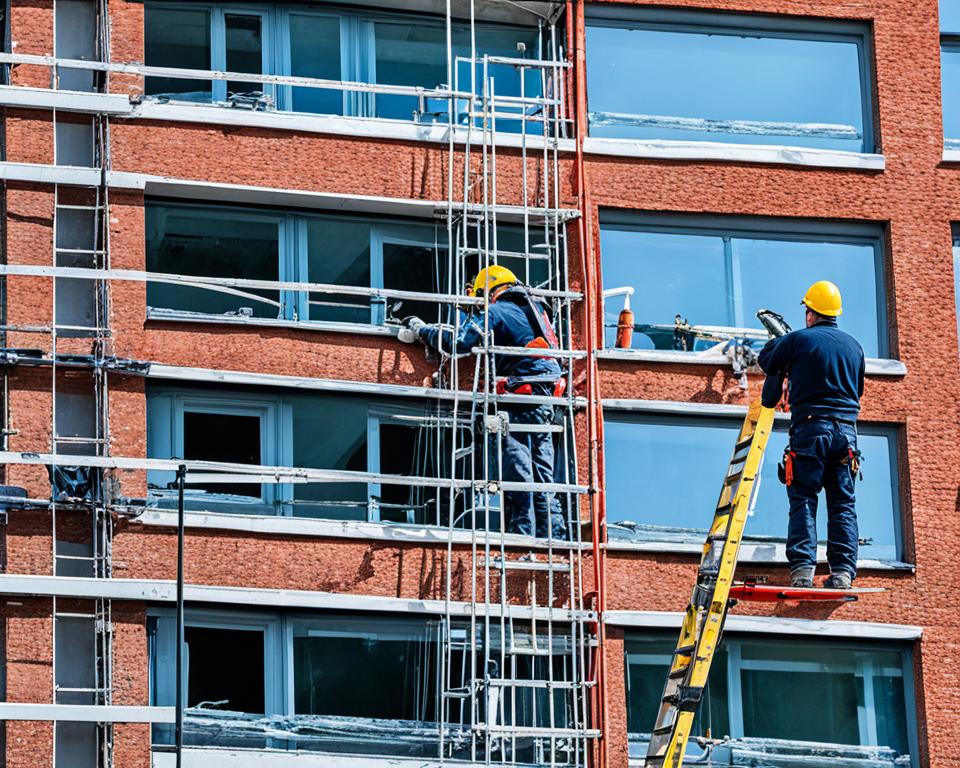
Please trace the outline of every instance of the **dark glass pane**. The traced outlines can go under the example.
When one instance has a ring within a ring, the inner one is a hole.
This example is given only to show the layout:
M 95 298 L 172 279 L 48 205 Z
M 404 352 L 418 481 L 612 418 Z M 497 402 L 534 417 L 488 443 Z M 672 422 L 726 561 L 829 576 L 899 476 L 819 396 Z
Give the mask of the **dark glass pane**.
M 431 88 L 444 84 L 447 79 L 447 63 L 446 32 L 443 26 L 426 25 L 421 22 L 403 23 L 390 21 L 374 23 L 376 82 L 382 84 L 416 86 Z M 376 117 L 411 120 L 418 107 L 418 99 L 413 96 L 378 94 L 376 98 Z
M 208 11 L 173 9 L 147 4 L 145 11 L 144 29 L 145 39 L 145 63 L 149 66 L 206 70 L 211 68 L 210 20 Z M 147 77 L 145 81 L 145 94 L 150 95 L 168 95 L 179 100 L 208 101 L 212 98 L 212 82 L 203 80 L 163 77 Z
M 295 713 L 352 717 L 428 721 L 436 720 L 435 700 L 436 696 L 435 643 L 424 638 L 407 638 L 394 633 L 360 632 L 355 636 L 346 636 L 342 631 L 325 636 L 294 635 Z
M 445 249 L 438 250 L 431 246 L 403 243 L 384 242 L 382 247 L 384 286 L 397 290 L 424 292 L 446 292 L 445 278 L 447 254 Z M 439 322 L 447 317 L 443 309 L 444 305 L 426 301 L 405 299 L 397 314 L 401 316 L 416 315 L 429 322 Z
M 863 104 L 859 47 L 855 41 L 764 36 L 745 31 L 680 31 L 592 25 L 587 26 L 588 84 L 591 135 L 600 137 L 775 144 L 853 151 L 873 151 L 864 145 Z
M 277 281 L 279 277 L 279 224 L 275 221 L 226 217 L 214 211 L 147 204 L 146 262 L 148 271 L 206 277 L 228 277 Z M 147 302 L 150 307 L 207 314 L 247 314 L 255 317 L 276 318 L 279 314 L 279 292 L 270 290 L 234 289 L 247 295 L 237 295 L 207 288 L 163 283 L 147 283 Z M 256 296 L 262 297 L 268 301 L 257 300 Z
M 333 400 L 302 397 L 293 401 L 293 454 L 295 466 L 308 468 L 359 471 L 367 471 L 367 404 L 338 399 Z M 294 485 L 294 515 L 307 517 L 367 520 L 367 487 L 365 483 L 333 483 L 307 483 Z
M 261 461 L 260 417 L 228 414 L 185 411 L 183 415 L 183 429 L 184 459 L 260 465 Z M 261 486 L 257 484 L 206 483 L 202 484 L 191 484 L 190 488 L 203 490 L 210 493 L 261 498 Z
M 946 149 L 960 149 L 960 44 L 951 43 L 942 45 L 941 52 L 942 97 L 943 125 Z
M 226 71 L 240 73 L 263 74 L 263 65 L 261 17 L 256 15 L 225 14 Z M 243 81 L 228 81 L 226 86 L 228 94 L 240 94 L 263 90 L 262 83 Z
M 309 219 L 307 223 L 308 255 L 308 276 L 310 282 L 363 287 L 371 287 L 370 262 L 370 223 L 362 220 Z M 369 323 L 371 318 L 369 296 L 312 293 L 309 297 L 310 302 L 309 315 L 310 320 Z
M 290 41 L 291 75 L 334 80 L 341 80 L 341 60 L 340 19 L 336 17 L 327 17 L 290 14 Z M 293 88 L 293 111 L 326 114 L 343 114 L 343 91 L 329 89 L 306 88 Z
M 189 664 L 188 679 L 187 706 L 259 714 L 265 713 L 264 664 L 264 632 L 257 630 L 241 630 L 186 626 L 184 632 Z

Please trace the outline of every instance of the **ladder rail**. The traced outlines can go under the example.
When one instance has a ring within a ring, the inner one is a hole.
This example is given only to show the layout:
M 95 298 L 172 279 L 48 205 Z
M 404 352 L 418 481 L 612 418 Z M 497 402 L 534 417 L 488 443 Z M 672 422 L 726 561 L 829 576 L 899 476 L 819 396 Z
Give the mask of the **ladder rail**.
M 756 500 L 760 473 L 773 423 L 774 411 L 761 405 L 759 400 L 751 404 L 738 436 L 704 546 L 696 584 L 690 601 L 685 611 L 677 644 L 673 654 L 645 762 L 646 768 L 681 768 L 694 719 L 704 692 L 712 662 L 721 640 L 746 519 Z

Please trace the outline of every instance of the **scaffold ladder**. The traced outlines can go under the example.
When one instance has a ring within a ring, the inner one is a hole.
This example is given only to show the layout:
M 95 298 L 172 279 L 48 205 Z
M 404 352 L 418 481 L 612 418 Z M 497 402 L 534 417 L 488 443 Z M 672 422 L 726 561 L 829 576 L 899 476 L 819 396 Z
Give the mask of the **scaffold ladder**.
M 774 417 L 773 409 L 763 407 L 758 399 L 749 407 L 730 460 L 712 522 L 705 542 L 696 585 L 686 610 L 677 645 L 674 651 L 655 725 L 652 732 L 645 763 L 646 768 L 680 768 L 695 716 L 704 692 L 712 662 L 719 645 L 726 616 L 745 523 L 756 497 L 763 460 Z

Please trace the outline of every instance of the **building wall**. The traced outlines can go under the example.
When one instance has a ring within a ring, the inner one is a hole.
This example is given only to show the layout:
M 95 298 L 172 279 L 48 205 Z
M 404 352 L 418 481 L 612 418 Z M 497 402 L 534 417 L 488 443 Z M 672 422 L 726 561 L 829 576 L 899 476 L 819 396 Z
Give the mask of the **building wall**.
M 957 657 L 955 599 L 959 585 L 954 553 L 960 550 L 960 361 L 952 280 L 951 222 L 960 221 L 960 171 L 942 162 L 938 20 L 936 0 L 875 0 L 871 3 L 749 0 L 674 0 L 671 6 L 867 21 L 874 39 L 877 133 L 887 167 L 879 172 L 711 161 L 662 161 L 587 154 L 585 171 L 594 244 L 598 241 L 600 209 L 878 222 L 885 229 L 892 356 L 906 364 L 905 376 L 868 376 L 862 419 L 899 426 L 902 438 L 901 495 L 905 535 L 914 573 L 865 570 L 857 583 L 886 588 L 884 593 L 843 606 L 740 605 L 736 613 L 787 618 L 837 619 L 923 625 L 925 638 L 916 644 L 917 717 L 923 766 L 960 766 L 954 745 L 960 737 L 960 687 L 950 660 Z M 111 129 L 113 169 L 221 183 L 427 200 L 445 200 L 448 156 L 445 146 L 263 129 L 114 119 Z M 115 355 L 176 365 L 420 386 L 433 370 L 418 348 L 380 337 L 309 331 L 145 322 L 146 298 L 143 283 L 114 283 L 111 314 Z M 342 539 L 258 535 L 224 531 L 188 531 L 186 550 L 188 582 L 418 598 L 441 597 L 445 547 Z M 759 392 L 759 378 L 751 376 L 749 394 L 742 391 L 727 367 L 602 360 L 599 367 L 602 398 L 661 400 L 709 404 L 745 404 Z M 691 587 L 696 560 L 692 555 L 640 552 L 614 547 L 606 557 L 607 608 L 611 610 L 681 611 Z M 51 701 L 51 600 L 9 598 L 3 608 L 8 701 Z M 6 183 L 5 254 L 10 264 L 51 264 L 52 186 Z M 15 368 L 10 378 L 11 451 L 49 449 L 51 401 L 47 373 Z M 147 704 L 145 606 L 119 603 L 115 610 L 115 703 Z M 174 532 L 121 521 L 114 544 L 114 575 L 124 578 L 173 578 L 175 563 Z M 7 573 L 53 574 L 49 513 L 11 514 L 5 536 Z M 116 455 L 145 457 L 145 398 L 142 380 L 111 376 L 111 451 Z M 111 257 L 114 268 L 145 269 L 143 195 L 137 191 L 111 191 Z M 52 163 L 51 114 L 10 108 L 4 114 L 8 161 Z M 622 630 L 611 628 L 606 639 L 609 765 L 627 766 Z M 11 32 L 19 53 L 52 53 L 52 5 L 12 0 Z M 9 279 L 7 323 L 40 325 L 51 322 L 49 282 L 44 278 Z M 8 723 L 7 766 L 50 766 L 53 737 L 50 723 Z M 142 3 L 111 2 L 111 47 L 114 61 L 143 61 Z M 149 758 L 149 728 L 125 724 L 116 728 L 116 765 L 147 766 Z M 500 160 L 501 203 L 518 200 L 520 160 L 506 150 Z M 41 496 L 48 489 L 42 467 L 10 466 L 5 479 Z M 562 206 L 577 207 L 574 157 L 566 153 L 561 161 Z M 15 67 L 13 82 L 44 87 L 49 78 L 39 67 Z M 571 229 L 571 289 L 583 285 L 575 224 Z M 122 475 L 122 493 L 142 496 L 146 479 L 141 471 Z M 11 333 L 8 346 L 46 348 L 47 336 Z M 746 565 L 741 572 L 783 580 L 786 566 Z M 117 76 L 110 84 L 115 92 L 136 93 L 141 84 L 135 76 Z

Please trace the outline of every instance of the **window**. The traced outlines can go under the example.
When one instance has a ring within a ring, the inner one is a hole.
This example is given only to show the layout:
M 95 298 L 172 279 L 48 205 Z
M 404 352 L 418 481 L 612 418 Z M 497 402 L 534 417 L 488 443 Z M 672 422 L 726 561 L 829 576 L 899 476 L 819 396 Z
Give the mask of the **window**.
M 773 755 L 781 750 L 807 765 L 812 756 L 819 756 L 827 766 L 842 757 L 869 766 L 904 765 L 902 756 L 916 754 L 912 721 L 912 661 L 909 647 L 894 645 L 857 645 L 840 641 L 797 641 L 725 636 L 714 662 L 693 732 L 700 737 L 709 730 L 715 738 L 728 733 L 735 741 L 729 746 L 735 757 L 738 747 L 766 753 L 771 765 L 780 765 Z M 625 644 L 628 721 L 632 752 L 643 754 L 655 718 L 675 642 L 674 637 L 658 633 L 628 633 Z M 844 751 L 839 745 L 870 747 L 875 749 Z M 838 752 L 824 755 L 821 745 L 827 744 Z M 763 745 L 763 740 L 784 740 Z
M 146 65 L 260 74 L 265 73 L 345 81 L 434 88 L 448 84 L 446 19 L 376 10 L 345 11 L 332 5 L 328 8 L 275 4 L 265 6 L 148 2 L 145 15 Z M 324 114 L 401 119 L 446 119 L 447 99 L 421 106 L 418 97 L 321 88 L 265 85 L 257 82 L 205 81 L 179 78 L 147 77 L 146 94 L 181 101 L 222 102 L 234 96 L 263 92 L 281 109 Z M 537 28 L 480 23 L 476 27 L 477 55 L 543 58 Z M 499 95 L 520 95 L 520 76 L 513 67 L 491 64 L 488 74 L 495 78 Z M 471 49 L 468 23 L 456 21 L 452 29 L 453 56 L 468 57 Z M 540 72 L 528 70 L 523 92 L 528 97 L 541 91 Z M 469 89 L 472 83 L 469 63 L 463 63 L 455 73 L 457 88 Z M 502 130 L 520 130 L 509 123 L 497 127 Z M 461 111 L 456 120 L 464 123 L 467 115 Z
M 288 212 L 281 213 L 238 207 L 195 206 L 148 200 L 146 215 L 147 271 L 173 275 L 314 283 L 434 293 L 458 292 L 449 275 L 445 225 L 393 219 Z M 416 313 L 428 321 L 447 320 L 447 306 L 424 300 L 406 300 L 400 305 L 359 295 L 268 290 L 209 284 L 153 281 L 147 283 L 147 301 L 152 317 L 230 316 L 305 322 L 384 324 L 391 309 L 400 317 Z M 533 285 L 546 285 L 548 278 L 548 260 L 505 256 L 498 260 Z M 504 252 L 536 252 L 541 240 L 531 231 L 526 241 L 520 227 L 500 226 L 497 247 Z M 478 270 L 478 256 L 464 256 L 463 275 L 472 276 Z
M 587 21 L 587 81 L 591 137 L 770 144 L 859 152 L 873 152 L 869 35 L 866 26 L 852 23 L 676 11 L 593 7 Z
M 717 326 L 763 330 L 754 313 L 762 308 L 780 311 L 794 327 L 803 327 L 799 300 L 814 281 L 827 279 L 837 283 L 845 299 L 841 326 L 860 341 L 867 357 L 885 357 L 889 355 L 881 230 L 868 225 L 806 224 L 793 221 L 718 217 L 714 218 L 663 215 L 640 217 L 609 211 L 601 215 L 601 251 L 604 290 L 633 286 L 632 306 L 637 320 L 632 344 L 635 349 L 674 349 L 674 321 L 677 314 L 694 326 Z M 612 348 L 623 298 L 611 297 L 605 300 L 605 345 Z M 687 349 L 699 352 L 719 343 L 716 334 L 703 333 Z
M 186 745 L 194 746 L 264 747 L 435 758 L 438 750 L 438 706 L 441 683 L 441 624 L 437 620 L 351 614 L 256 614 L 187 608 L 185 619 L 184 690 Z M 551 655 L 541 636 L 538 655 L 530 655 L 532 635 L 527 627 L 510 625 L 509 648 L 517 648 L 515 676 L 520 679 L 565 682 L 572 680 L 574 660 L 569 632 L 555 625 Z M 175 702 L 176 617 L 171 609 L 152 609 L 148 615 L 150 705 L 171 707 Z M 555 726 L 566 727 L 574 705 L 573 692 L 559 685 L 551 691 L 546 686 L 517 688 L 507 701 L 486 701 L 479 695 L 477 706 L 497 705 L 505 724 L 532 726 L 549 722 L 549 702 L 553 701 Z M 482 672 L 470 674 L 469 628 L 466 624 L 452 626 L 453 638 L 467 650 L 454 647 L 447 663 L 448 689 L 467 689 Z M 458 747 L 457 723 L 469 722 L 469 712 L 459 713 L 456 700 L 449 701 L 447 716 L 447 743 L 453 758 L 468 758 L 467 748 Z M 518 762 L 535 762 L 531 739 L 517 738 L 511 747 Z M 167 724 L 153 727 L 154 744 L 171 744 L 174 730 Z M 494 632 L 495 649 L 490 658 L 499 660 L 501 642 Z M 485 673 L 497 676 L 496 660 Z
M 958 331 L 958 337 L 960 337 L 960 241 L 955 232 L 953 243 L 954 278 L 955 290 L 955 296 Z
M 739 426 L 738 420 L 710 417 L 654 417 L 607 410 L 605 414 L 606 476 L 609 534 L 612 539 L 701 543 L 710 521 Z M 897 463 L 897 431 L 893 427 L 859 424 L 858 446 L 864 457 L 862 481 L 858 481 L 856 491 L 862 559 L 898 561 L 903 558 Z M 773 544 L 786 542 L 787 502 L 785 491 L 777 479 L 776 468 L 788 440 L 786 425 L 778 422 L 768 444 L 755 511 L 747 521 L 744 541 L 770 545 L 768 556 L 773 554 Z M 821 493 L 818 511 L 818 534 L 826 537 L 826 503 Z M 644 504 L 637 504 L 637 488 L 643 488 Z
M 319 394 L 252 394 L 248 391 L 152 386 L 148 390 L 147 425 L 148 455 L 152 458 L 175 458 L 260 465 L 298 467 L 428 477 L 449 477 L 451 424 L 438 425 L 435 406 Z M 450 494 L 429 487 L 344 481 L 283 484 L 188 482 L 184 505 L 189 509 L 213 511 L 435 525 L 448 525 Z M 164 508 L 177 504 L 174 472 L 150 470 L 148 480 L 150 500 Z M 454 500 L 458 525 L 465 525 L 463 493 Z M 469 467 L 466 458 L 458 458 L 456 477 L 467 478 Z M 461 434 L 461 444 L 470 437 Z M 465 423 L 457 429 L 470 429 Z
M 940 5 L 942 98 L 944 142 L 945 149 L 960 149 L 960 5 L 954 0 L 941 0 Z

